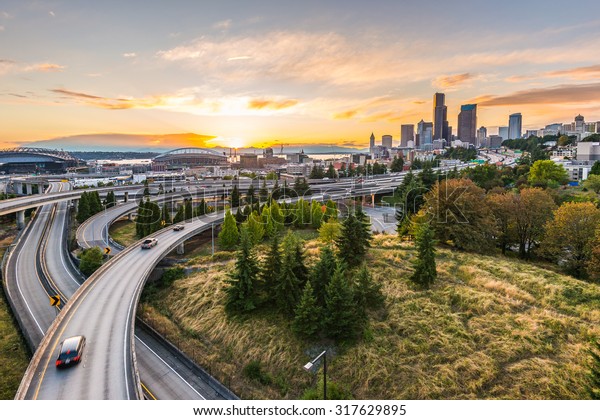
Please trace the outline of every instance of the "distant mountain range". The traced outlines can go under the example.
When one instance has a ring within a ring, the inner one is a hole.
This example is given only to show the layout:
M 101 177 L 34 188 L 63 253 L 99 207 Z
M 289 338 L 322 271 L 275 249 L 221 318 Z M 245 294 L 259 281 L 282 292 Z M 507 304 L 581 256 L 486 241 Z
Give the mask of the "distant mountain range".
M 160 135 L 144 134 L 132 134 L 106 133 L 104 134 L 89 134 L 60 137 L 52 139 L 33 141 L 20 144 L 23 146 L 86 152 L 92 151 L 149 152 L 159 153 L 175 149 L 189 147 L 199 147 L 210 148 L 229 154 L 230 149 L 221 147 L 215 147 L 208 142 L 216 137 L 191 133 L 167 134 Z M 342 146 L 323 144 L 309 144 L 305 145 L 292 145 L 284 147 L 283 153 L 296 153 L 303 150 L 306 154 L 358 153 L 366 150 Z M 239 148 L 236 153 L 262 153 L 262 148 Z M 277 146 L 273 146 L 274 153 L 279 154 L 281 149 Z

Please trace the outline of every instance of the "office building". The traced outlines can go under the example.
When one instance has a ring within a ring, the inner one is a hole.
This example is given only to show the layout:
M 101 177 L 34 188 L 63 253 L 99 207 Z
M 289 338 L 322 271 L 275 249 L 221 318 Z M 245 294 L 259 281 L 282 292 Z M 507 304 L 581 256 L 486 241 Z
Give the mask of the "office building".
M 433 99 L 433 139 L 445 139 L 450 141 L 448 126 L 447 115 L 447 107 L 445 104 L 445 94 L 441 93 L 435 93 Z
M 432 122 L 425 122 L 422 120 L 418 123 L 417 127 L 418 143 L 417 148 L 425 150 L 426 149 L 431 149 L 433 141 L 433 135 L 432 135 L 434 127 Z
M 403 124 L 405 125 L 401 125 L 401 147 L 408 147 L 409 143 L 407 142 L 412 141 L 414 142 L 414 124 Z
M 496 135 L 490 135 L 486 142 L 488 148 L 493 149 L 498 149 L 501 147 L 503 139 L 500 136 Z
M 514 113 L 509 116 L 508 137 L 510 139 L 517 139 L 522 137 L 522 117 L 521 113 Z
M 475 146 L 477 145 L 476 124 L 476 119 L 477 104 L 467 104 L 461 106 L 460 112 L 458 116 L 458 137 L 461 141 L 469 143 Z
M 477 140 L 478 146 L 483 147 L 484 143 L 485 144 L 487 137 L 487 128 L 483 126 L 477 130 Z
M 586 127 L 585 124 L 584 117 L 580 114 L 575 117 L 574 125 L 576 133 L 582 133 L 584 132 Z
M 596 161 L 600 160 L 600 142 L 581 142 L 577 144 L 577 161 Z
M 374 153 L 375 143 L 375 137 L 373 133 L 372 133 L 370 137 L 369 149 L 369 153 L 370 153 L 372 157 Z
M 240 168 L 245 169 L 251 169 L 258 168 L 258 156 L 254 154 L 241 154 L 240 157 Z
M 508 126 L 501 126 L 500 128 L 499 126 L 499 131 L 498 135 L 504 140 L 507 140 L 508 138 Z
M 382 145 L 384 148 L 391 149 L 392 147 L 392 136 L 390 135 L 383 135 L 382 138 Z

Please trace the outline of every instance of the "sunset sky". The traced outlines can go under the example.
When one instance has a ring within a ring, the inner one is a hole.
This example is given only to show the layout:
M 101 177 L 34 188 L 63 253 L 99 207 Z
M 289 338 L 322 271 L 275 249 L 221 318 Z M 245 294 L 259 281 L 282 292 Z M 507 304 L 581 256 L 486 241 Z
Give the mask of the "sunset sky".
M 508 113 L 522 112 L 524 129 L 539 128 L 554 122 L 571 122 L 579 112 L 589 121 L 600 121 L 600 3 L 596 1 L 439 1 L 435 0 L 253 1 L 53 1 L 1 0 L 0 11 L 0 147 L 57 137 L 98 133 L 148 134 L 193 133 L 217 137 L 207 144 L 230 146 L 321 143 L 365 147 L 372 130 L 378 139 L 389 133 L 398 141 L 401 124 L 432 120 L 432 95 L 437 91 L 446 93 L 449 124 L 455 127 L 460 104 L 478 103 L 478 123 L 494 134 L 498 125 L 507 125 Z

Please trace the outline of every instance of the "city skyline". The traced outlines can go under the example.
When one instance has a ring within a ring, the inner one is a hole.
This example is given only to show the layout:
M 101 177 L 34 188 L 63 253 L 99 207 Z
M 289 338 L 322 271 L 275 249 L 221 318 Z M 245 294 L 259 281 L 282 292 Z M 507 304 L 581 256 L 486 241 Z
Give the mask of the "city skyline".
M 333 144 L 350 147 L 364 147 L 370 133 L 391 134 L 395 142 L 400 139 L 401 125 L 431 120 L 434 92 L 445 93 L 448 124 L 456 130 L 461 104 L 477 104 L 477 126 L 486 126 L 490 135 L 507 124 L 509 114 L 523 114 L 523 132 L 557 122 L 569 122 L 580 112 L 590 121 L 600 120 L 600 84 L 595 82 L 600 66 L 594 59 L 600 32 L 599 20 L 585 17 L 598 15 L 600 4 L 583 1 L 577 5 L 587 13 L 567 15 L 559 2 L 509 2 L 499 8 L 492 3 L 460 1 L 445 5 L 432 2 L 376 2 L 375 7 L 357 2 L 304 3 L 259 1 L 251 4 L 231 0 L 209 9 L 198 3 L 180 2 L 168 6 L 157 2 L 119 4 L 108 2 L 28 2 L 6 1 L 0 8 L 0 112 L 3 128 L 0 138 L 1 147 L 66 136 L 99 133 L 148 134 L 198 133 L 204 140 L 189 145 L 235 147 L 262 146 L 274 144 Z M 456 30 L 456 23 L 463 18 L 471 22 L 469 29 Z M 422 19 L 430 21 L 430 31 L 419 30 Z

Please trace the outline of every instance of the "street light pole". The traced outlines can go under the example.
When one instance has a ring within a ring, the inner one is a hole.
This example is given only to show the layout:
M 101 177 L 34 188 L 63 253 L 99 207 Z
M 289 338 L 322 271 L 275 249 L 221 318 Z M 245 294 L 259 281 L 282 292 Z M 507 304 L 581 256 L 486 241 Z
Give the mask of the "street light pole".
M 324 382 L 323 388 L 324 400 L 327 400 L 327 378 L 326 380 L 327 372 L 327 358 L 326 356 L 327 350 L 325 350 L 320 354 L 313 360 L 305 365 L 304 366 L 305 370 L 310 372 L 319 359 L 323 358 L 323 372 L 324 378 L 323 382 Z

